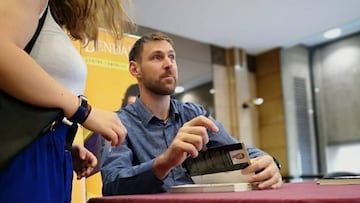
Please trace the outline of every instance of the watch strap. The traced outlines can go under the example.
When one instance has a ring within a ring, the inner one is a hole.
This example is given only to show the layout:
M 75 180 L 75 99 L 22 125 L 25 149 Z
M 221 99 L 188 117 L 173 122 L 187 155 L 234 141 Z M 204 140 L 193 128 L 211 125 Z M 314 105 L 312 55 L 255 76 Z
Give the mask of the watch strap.
M 80 104 L 76 112 L 75 113 L 69 120 L 74 123 L 81 124 L 87 119 L 91 111 L 91 106 L 89 105 L 86 97 L 82 95 L 79 95 L 78 97 L 80 100 Z

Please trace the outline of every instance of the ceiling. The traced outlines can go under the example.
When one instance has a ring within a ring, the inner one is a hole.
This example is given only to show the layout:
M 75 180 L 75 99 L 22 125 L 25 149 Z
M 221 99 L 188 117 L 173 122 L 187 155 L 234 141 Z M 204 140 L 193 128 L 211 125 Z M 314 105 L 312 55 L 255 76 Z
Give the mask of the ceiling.
M 344 28 L 346 33 L 360 30 L 360 0 L 132 0 L 134 4 L 134 11 L 132 15 L 135 21 L 138 25 L 165 32 L 197 41 L 226 48 L 235 47 L 241 48 L 249 54 L 256 55 L 277 47 L 287 47 L 301 43 L 308 45 L 312 45 L 323 42 L 321 35 L 324 31 L 340 26 Z

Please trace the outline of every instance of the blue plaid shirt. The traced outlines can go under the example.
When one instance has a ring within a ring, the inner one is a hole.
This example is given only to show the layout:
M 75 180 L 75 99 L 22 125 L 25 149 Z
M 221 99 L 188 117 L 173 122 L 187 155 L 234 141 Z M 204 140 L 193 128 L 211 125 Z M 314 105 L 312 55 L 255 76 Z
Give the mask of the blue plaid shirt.
M 178 131 L 186 122 L 200 115 L 205 115 L 206 111 L 202 106 L 192 103 L 183 103 L 177 100 L 171 99 L 170 116 L 167 122 L 158 119 L 144 106 L 140 99 L 136 99 L 134 103 L 127 106 L 117 112 L 119 117 L 126 128 L 128 133 L 124 141 L 120 146 L 111 148 L 110 144 L 105 144 L 102 149 L 101 168 L 101 172 L 103 184 L 103 195 L 139 194 L 167 192 L 171 186 L 185 184 L 193 183 L 190 177 L 185 173 L 186 171 L 181 165 L 174 168 L 163 181 L 158 179 L 152 169 L 154 159 L 164 152 L 172 142 Z M 239 142 L 228 134 L 222 125 L 217 121 L 211 118 L 219 128 L 219 132 L 215 133 L 208 131 L 209 141 L 207 147 L 221 146 L 221 145 L 237 143 Z M 250 158 L 264 155 L 266 153 L 256 148 L 247 147 Z

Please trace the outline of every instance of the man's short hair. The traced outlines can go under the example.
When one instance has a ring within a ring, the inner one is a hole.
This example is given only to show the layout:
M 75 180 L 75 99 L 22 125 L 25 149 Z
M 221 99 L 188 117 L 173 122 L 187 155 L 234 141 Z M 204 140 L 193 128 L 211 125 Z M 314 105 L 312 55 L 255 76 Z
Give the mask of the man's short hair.
M 171 44 L 173 46 L 174 44 L 172 39 L 165 34 L 160 32 L 156 32 L 154 33 L 150 33 L 143 36 L 135 42 L 130 51 L 129 56 L 129 61 L 139 61 L 142 59 L 140 58 L 143 50 L 143 45 L 148 42 L 153 41 L 160 41 L 165 40 Z

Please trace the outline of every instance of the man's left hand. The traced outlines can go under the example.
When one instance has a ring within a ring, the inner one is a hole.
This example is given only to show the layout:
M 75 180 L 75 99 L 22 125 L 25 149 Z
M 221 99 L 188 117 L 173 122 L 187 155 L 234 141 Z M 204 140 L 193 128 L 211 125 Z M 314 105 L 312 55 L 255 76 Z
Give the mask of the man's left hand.
M 280 173 L 279 169 L 272 156 L 268 155 L 264 155 L 250 160 L 252 162 L 249 166 L 242 170 L 242 174 L 246 175 L 254 172 L 256 174 L 251 176 L 250 176 L 248 180 L 249 183 L 259 183 L 258 188 L 261 189 L 265 189 L 270 188 L 274 189 L 279 188 L 282 186 L 282 177 Z

